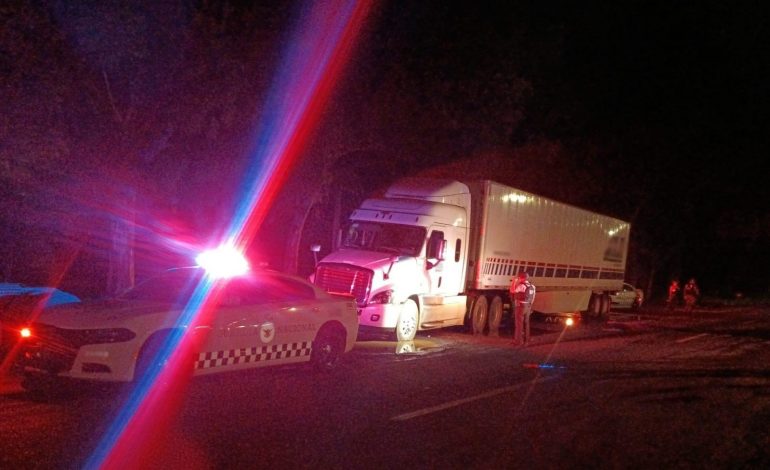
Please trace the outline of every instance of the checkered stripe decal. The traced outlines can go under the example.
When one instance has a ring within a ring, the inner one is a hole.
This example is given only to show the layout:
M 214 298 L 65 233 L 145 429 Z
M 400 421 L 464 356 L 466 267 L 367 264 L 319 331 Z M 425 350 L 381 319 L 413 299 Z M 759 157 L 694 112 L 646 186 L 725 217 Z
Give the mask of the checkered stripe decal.
M 203 369 L 233 365 L 245 363 L 252 363 L 296 357 L 310 356 L 311 350 L 311 341 L 302 342 L 237 349 L 221 351 L 203 352 L 199 353 L 195 365 L 195 369 Z

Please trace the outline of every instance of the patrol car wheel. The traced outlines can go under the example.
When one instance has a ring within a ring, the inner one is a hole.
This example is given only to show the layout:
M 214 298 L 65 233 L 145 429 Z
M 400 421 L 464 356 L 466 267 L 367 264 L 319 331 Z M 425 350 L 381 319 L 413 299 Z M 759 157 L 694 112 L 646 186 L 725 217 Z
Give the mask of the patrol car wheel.
M 161 368 L 167 363 L 167 358 L 159 358 L 158 356 L 165 342 L 171 333 L 171 330 L 157 332 L 150 336 L 145 342 L 138 356 L 134 372 L 134 381 L 137 382 L 150 370 L 154 368 Z
M 489 307 L 489 336 L 498 336 L 499 332 L 499 328 L 502 320 L 503 312 L 503 299 L 499 296 L 494 296 Z
M 343 332 L 331 325 L 327 325 L 320 330 L 313 341 L 310 362 L 315 369 L 320 372 L 327 372 L 333 370 L 344 351 L 345 345 L 345 337 Z
M 488 311 L 488 302 L 486 296 L 480 295 L 475 300 L 472 307 L 471 317 L 472 333 L 475 335 L 483 334 L 485 328 L 487 323 Z
M 415 338 L 418 325 L 418 321 L 419 313 L 417 305 L 414 300 L 409 299 L 403 304 L 396 327 L 396 337 L 398 341 L 411 341 Z

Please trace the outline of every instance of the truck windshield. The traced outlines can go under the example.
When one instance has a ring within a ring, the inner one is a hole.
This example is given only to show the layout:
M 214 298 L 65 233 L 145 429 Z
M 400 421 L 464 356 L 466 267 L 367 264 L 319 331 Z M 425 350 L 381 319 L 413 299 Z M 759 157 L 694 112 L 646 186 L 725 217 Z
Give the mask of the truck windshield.
M 347 228 L 343 242 L 343 247 L 371 250 L 409 256 L 418 256 L 424 243 L 426 235 L 426 228 L 405 225 L 369 222 L 351 222 Z

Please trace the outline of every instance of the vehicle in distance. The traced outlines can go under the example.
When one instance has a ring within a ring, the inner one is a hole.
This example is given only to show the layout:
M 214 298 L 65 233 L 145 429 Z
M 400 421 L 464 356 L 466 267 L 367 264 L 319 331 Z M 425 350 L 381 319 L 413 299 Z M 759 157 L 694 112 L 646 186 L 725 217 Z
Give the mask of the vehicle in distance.
M 614 309 L 627 309 L 636 310 L 642 307 L 644 299 L 643 291 L 628 283 L 623 283 L 623 289 L 610 295 L 611 303 L 611 307 Z
M 24 343 L 16 364 L 24 379 L 22 384 L 30 390 L 60 379 L 78 379 L 107 382 L 128 382 L 140 377 L 152 363 L 163 363 L 162 356 L 157 354 L 168 337 L 192 336 L 193 340 L 188 364 L 197 375 L 293 363 L 309 362 L 322 371 L 332 369 L 342 354 L 352 349 L 356 339 L 358 324 L 356 306 L 352 298 L 331 295 L 300 278 L 268 270 L 251 271 L 241 276 L 210 281 L 210 290 L 203 307 L 186 323 L 178 321 L 194 308 L 185 307 L 191 299 L 199 298 L 199 287 L 208 285 L 204 270 L 199 267 L 172 269 L 146 281 L 113 300 L 83 303 L 47 309 L 23 331 Z

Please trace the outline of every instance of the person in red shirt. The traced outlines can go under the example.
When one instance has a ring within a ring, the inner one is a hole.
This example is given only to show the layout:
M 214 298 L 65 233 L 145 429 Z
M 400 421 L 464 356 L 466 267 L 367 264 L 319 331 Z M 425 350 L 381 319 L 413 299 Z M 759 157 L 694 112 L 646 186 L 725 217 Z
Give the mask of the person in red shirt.
M 514 346 L 523 346 L 529 343 L 530 336 L 530 317 L 536 290 L 534 285 L 529 280 L 529 276 L 525 271 L 521 271 L 514 280 L 510 288 L 511 301 L 514 306 Z
M 677 302 L 677 298 L 680 288 L 678 280 L 674 279 L 671 283 L 669 287 L 668 292 L 667 305 L 669 310 L 673 310 L 675 307 Z

